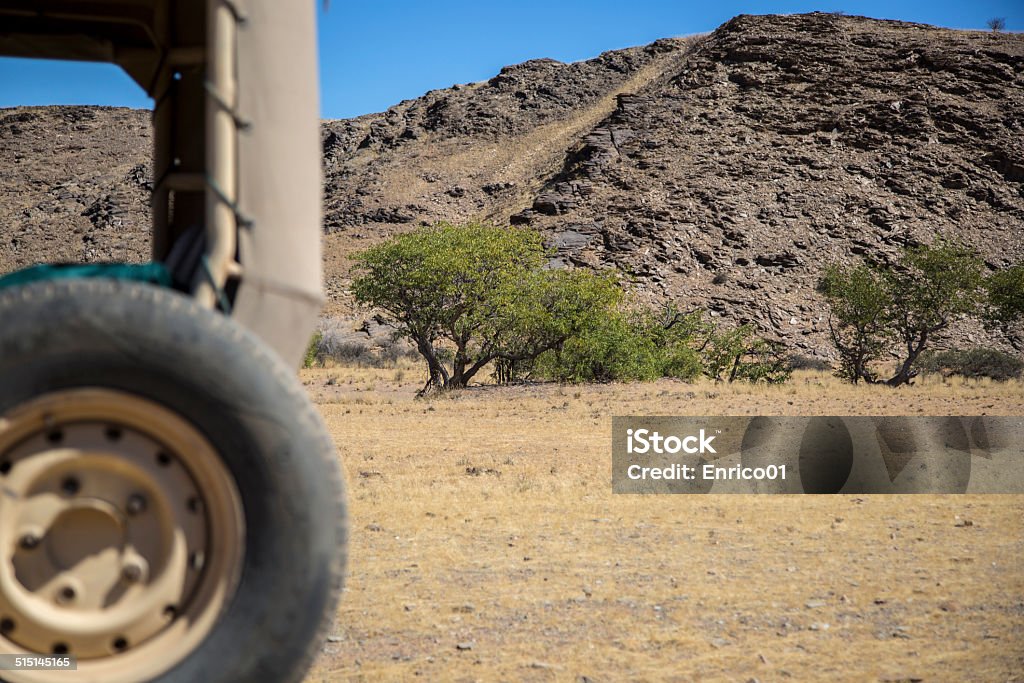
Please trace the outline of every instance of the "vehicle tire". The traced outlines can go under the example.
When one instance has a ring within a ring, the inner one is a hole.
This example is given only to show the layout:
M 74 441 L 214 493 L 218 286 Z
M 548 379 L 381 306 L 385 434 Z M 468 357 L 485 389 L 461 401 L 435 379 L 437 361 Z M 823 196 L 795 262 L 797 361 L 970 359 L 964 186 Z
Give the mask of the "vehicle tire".
M 0 679 L 13 682 L 192 683 L 301 681 L 333 619 L 342 584 L 347 535 L 343 480 L 332 440 L 293 372 L 253 334 L 175 292 L 137 283 L 90 279 L 37 283 L 0 292 L 0 565 L 0 652 L 77 655 L 78 671 L 0 671 Z

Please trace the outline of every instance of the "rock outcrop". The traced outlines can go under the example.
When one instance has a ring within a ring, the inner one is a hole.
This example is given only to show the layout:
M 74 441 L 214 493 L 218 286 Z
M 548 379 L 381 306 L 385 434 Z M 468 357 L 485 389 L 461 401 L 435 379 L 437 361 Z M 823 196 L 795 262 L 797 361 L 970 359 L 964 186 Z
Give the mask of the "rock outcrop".
M 807 352 L 828 352 L 825 310 L 813 287 L 824 264 L 857 259 L 888 263 L 901 247 L 948 236 L 976 246 L 992 269 L 1024 260 L 1024 35 L 949 30 L 916 24 L 816 13 L 784 16 L 738 16 L 708 36 L 664 40 L 568 65 L 544 58 L 505 68 L 491 80 L 434 91 L 378 114 L 324 123 L 326 267 L 330 314 L 351 313 L 347 292 L 348 254 L 386 236 L 427 222 L 479 219 L 528 225 L 543 231 L 557 254 L 553 265 L 617 268 L 631 275 L 641 296 L 654 300 L 675 299 L 735 322 L 752 322 L 766 334 Z M 147 113 L 109 108 L 53 107 L 0 110 L 0 272 L 43 260 L 144 259 L 147 255 L 150 132 Z M 960 330 L 957 342 L 985 341 L 980 332 Z

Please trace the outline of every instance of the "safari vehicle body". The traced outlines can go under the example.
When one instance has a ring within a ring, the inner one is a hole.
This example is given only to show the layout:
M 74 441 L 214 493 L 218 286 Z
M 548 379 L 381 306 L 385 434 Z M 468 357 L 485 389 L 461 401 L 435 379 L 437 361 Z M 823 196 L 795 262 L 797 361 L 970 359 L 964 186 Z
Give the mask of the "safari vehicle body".
M 231 318 L 255 332 L 290 363 L 298 363 L 322 302 L 320 249 L 321 203 L 315 5 L 311 2 L 284 2 L 268 0 L 226 0 L 219 2 L 156 0 L 0 0 L 0 55 L 111 62 L 120 66 L 154 99 L 153 208 L 152 258 L 161 262 L 193 245 L 178 244 L 195 236 L 189 230 L 202 226 L 209 271 L 192 273 L 194 297 L 205 306 L 215 307 L 220 289 L 231 293 Z
M 77 671 L 0 670 L 2 681 L 301 681 L 332 618 L 342 579 L 346 536 L 343 483 L 333 445 L 294 375 L 321 306 L 321 200 L 315 4 L 275 0 L 0 0 L 0 55 L 116 63 L 154 99 L 152 265 L 168 274 L 173 288 L 109 275 L 50 278 L 0 289 L 0 556 L 0 652 L 77 656 Z

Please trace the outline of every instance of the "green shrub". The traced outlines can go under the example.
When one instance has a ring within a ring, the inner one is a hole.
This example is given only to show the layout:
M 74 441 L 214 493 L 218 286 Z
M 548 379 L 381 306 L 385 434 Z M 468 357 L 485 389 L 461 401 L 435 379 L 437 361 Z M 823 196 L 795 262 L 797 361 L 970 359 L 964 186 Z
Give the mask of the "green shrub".
M 977 347 L 963 350 L 959 349 L 945 350 L 927 354 L 920 360 L 920 367 L 923 372 L 941 374 L 945 376 L 960 376 L 968 378 L 979 378 L 986 377 L 999 381 L 1018 379 L 1024 374 L 1024 360 L 1011 354 L 995 349 Z
M 323 363 L 320 353 L 320 348 L 324 338 L 322 332 L 316 331 L 312 336 L 308 344 L 304 354 L 302 367 L 307 369 Z
M 753 382 L 763 381 L 772 384 L 785 382 L 791 376 L 792 368 L 782 345 L 757 337 L 751 325 L 743 325 L 736 328 L 721 330 L 712 324 L 708 324 L 705 341 L 702 345 L 703 373 L 714 380 L 732 382 L 738 380 Z
M 602 381 L 648 381 L 663 377 L 691 380 L 703 375 L 717 381 L 782 382 L 790 377 L 791 367 L 781 347 L 756 336 L 751 326 L 723 329 L 705 320 L 701 312 L 682 313 L 671 306 L 660 310 L 642 309 L 630 312 L 612 311 L 578 336 L 567 340 L 564 345 L 541 356 L 532 368 L 535 377 L 573 382 Z
M 652 309 L 637 315 L 636 324 L 640 333 L 650 340 L 657 358 L 658 376 L 687 380 L 691 380 L 700 376 L 704 370 L 704 363 L 698 348 L 700 334 L 707 329 L 701 312 L 683 313 L 673 306 L 668 306 L 655 313 Z
M 995 323 L 1006 325 L 1024 318 L 1024 265 L 1019 265 L 994 272 L 985 279 L 984 286 L 988 296 L 989 311 L 987 316 L 990 323 Z
M 658 350 L 635 318 L 620 311 L 612 310 L 581 333 L 567 340 L 560 348 L 551 350 L 540 356 L 534 364 L 534 377 L 573 382 L 652 380 L 661 376 L 661 365 Z

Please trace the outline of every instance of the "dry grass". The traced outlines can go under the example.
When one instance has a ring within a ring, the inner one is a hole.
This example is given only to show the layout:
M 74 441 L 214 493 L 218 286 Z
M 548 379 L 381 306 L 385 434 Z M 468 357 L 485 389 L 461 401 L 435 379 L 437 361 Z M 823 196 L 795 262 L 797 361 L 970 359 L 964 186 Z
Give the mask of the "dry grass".
M 1024 414 L 1022 385 L 936 381 L 896 391 L 880 387 L 848 387 L 823 374 L 799 373 L 792 384 L 778 388 L 666 382 L 639 385 L 484 387 L 424 402 L 412 399 L 421 379 L 418 367 L 387 369 L 325 369 L 302 373 L 342 453 L 350 484 L 352 535 L 350 577 L 334 633 L 308 680 L 581 680 L 822 680 L 933 680 L 1020 681 L 1024 663 L 1024 518 L 1020 496 L 921 496 L 893 497 L 613 496 L 610 492 L 610 416 L 617 414 Z M 957 516 L 974 524 L 955 526 Z

